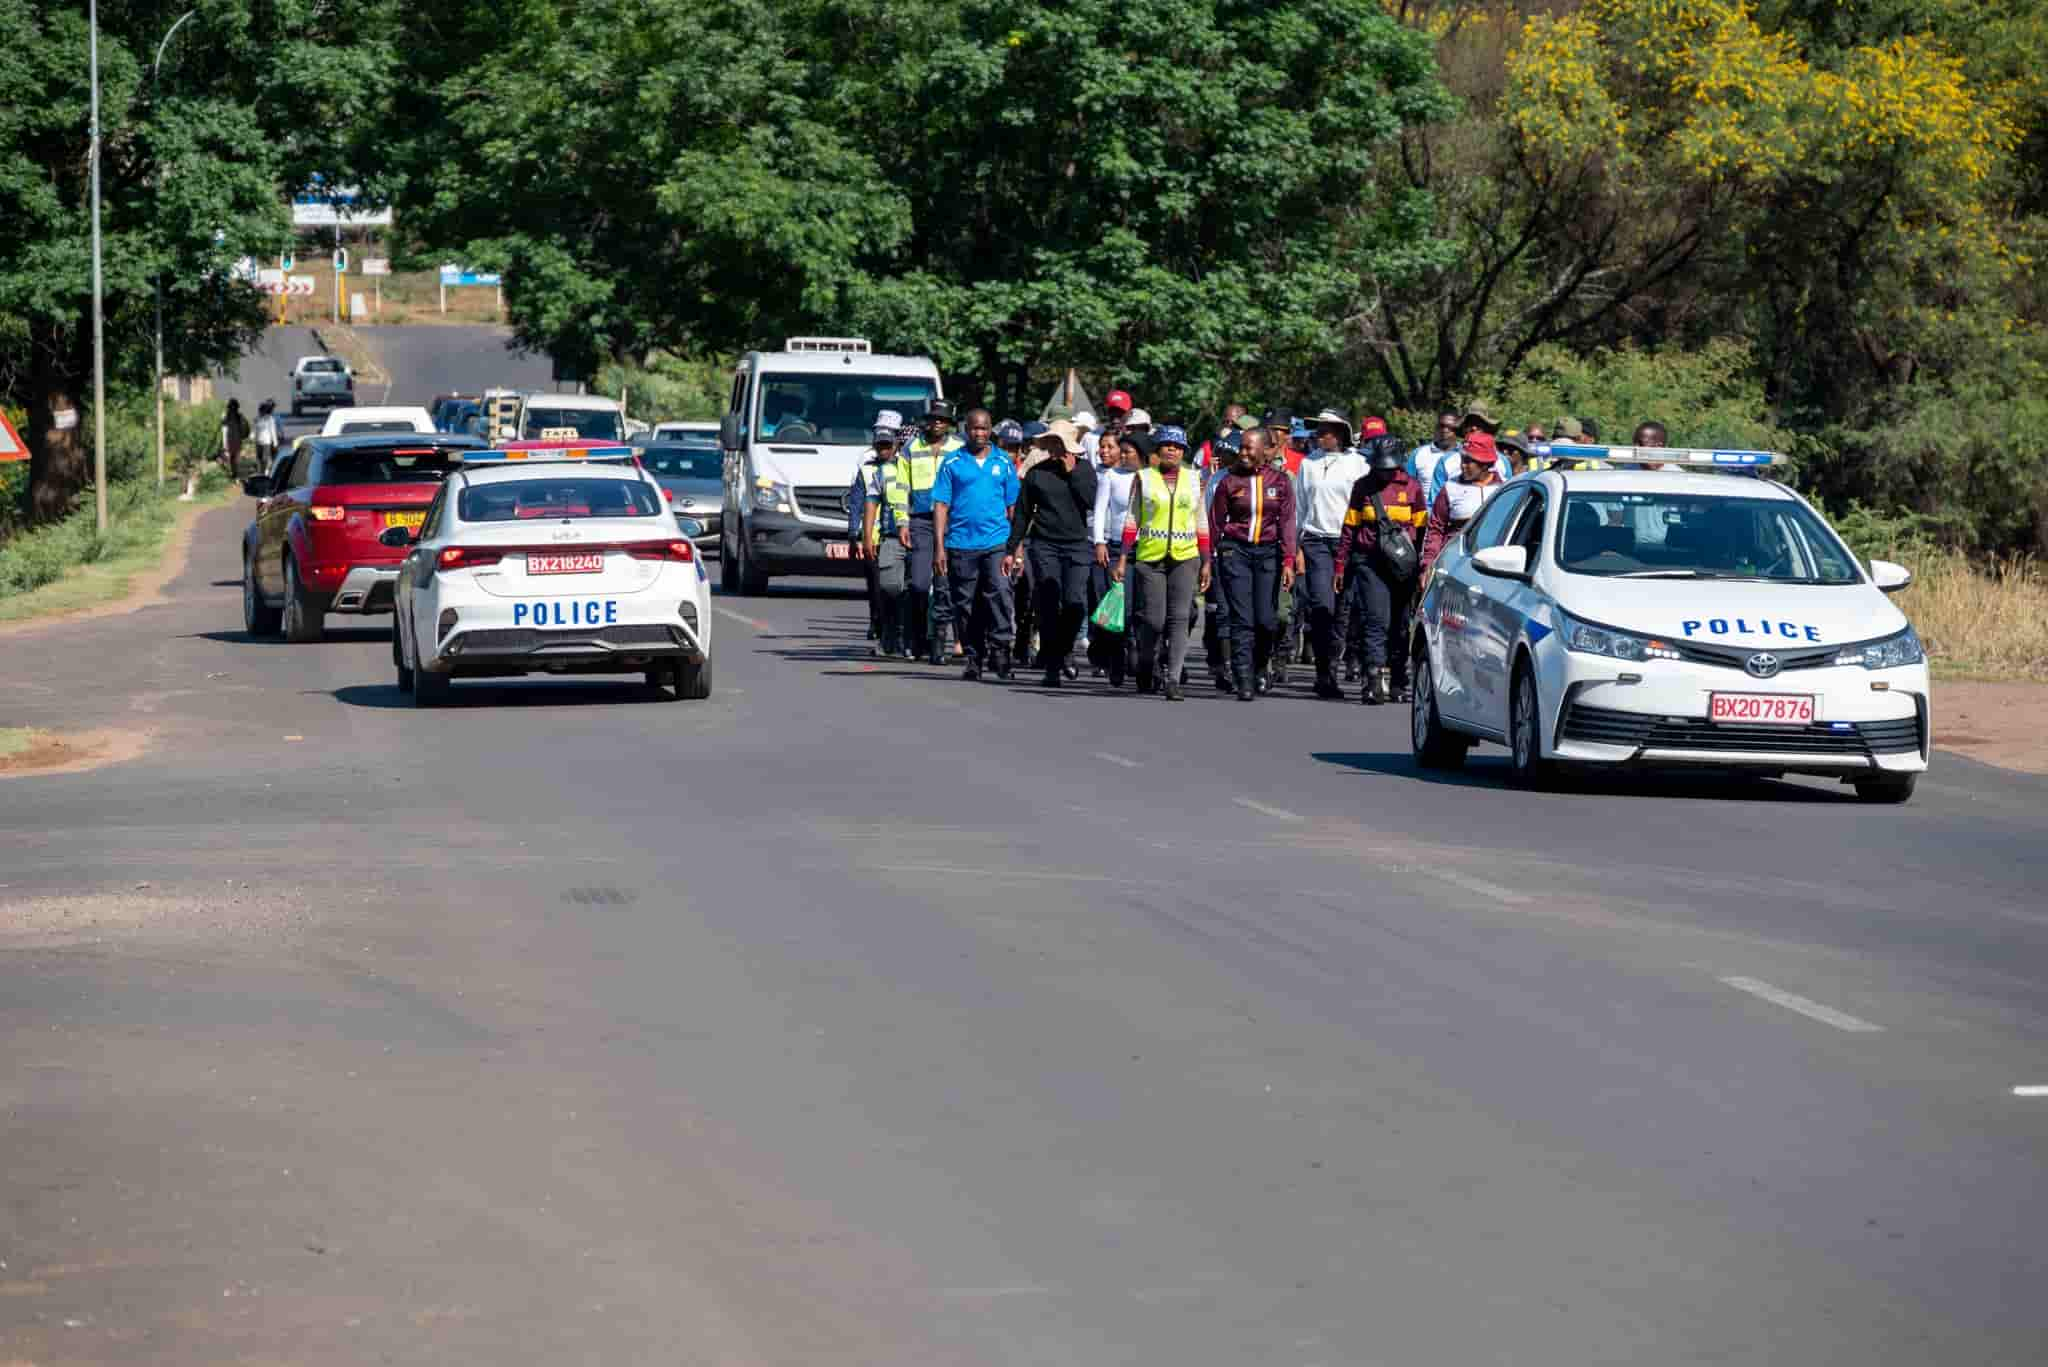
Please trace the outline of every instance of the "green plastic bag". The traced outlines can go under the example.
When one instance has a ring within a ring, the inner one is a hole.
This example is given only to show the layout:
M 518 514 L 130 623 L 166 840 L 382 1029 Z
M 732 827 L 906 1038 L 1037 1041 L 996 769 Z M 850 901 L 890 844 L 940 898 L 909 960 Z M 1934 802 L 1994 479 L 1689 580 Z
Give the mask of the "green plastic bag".
M 1125 630 L 1125 593 L 1123 583 L 1119 581 L 1112 584 L 1090 619 L 1094 625 L 1106 631 L 1121 633 Z

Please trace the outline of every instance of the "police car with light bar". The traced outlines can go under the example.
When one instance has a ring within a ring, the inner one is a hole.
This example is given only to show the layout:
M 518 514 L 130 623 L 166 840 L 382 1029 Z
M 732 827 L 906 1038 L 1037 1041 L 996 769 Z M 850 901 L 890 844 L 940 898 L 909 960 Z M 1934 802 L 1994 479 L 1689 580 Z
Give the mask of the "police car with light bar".
M 541 445 L 467 452 L 448 476 L 417 531 L 395 526 L 384 534 L 388 544 L 410 548 L 397 579 L 393 656 L 399 688 L 423 708 L 447 700 L 453 679 L 552 674 L 642 674 L 649 686 L 670 688 L 677 699 L 706 699 L 712 686 L 710 588 L 688 526 L 680 529 L 661 488 L 639 465 L 629 447 Z
M 1411 649 L 1413 753 L 1423 767 L 1456 768 L 1478 740 L 1507 745 L 1513 781 L 1537 786 L 1563 766 L 1706 766 L 1775 776 L 1791 773 L 1836 777 L 1873 802 L 1907 801 L 1931 751 L 1929 672 L 1920 640 L 1888 596 L 1911 582 L 1907 569 L 1881 560 L 1863 567 L 1819 513 L 1791 488 L 1762 476 L 1785 459 L 1769 452 L 1557 445 L 1532 451 L 1555 462 L 1504 484 L 1441 553 L 1423 593 Z M 1567 468 L 1586 461 L 1651 468 Z

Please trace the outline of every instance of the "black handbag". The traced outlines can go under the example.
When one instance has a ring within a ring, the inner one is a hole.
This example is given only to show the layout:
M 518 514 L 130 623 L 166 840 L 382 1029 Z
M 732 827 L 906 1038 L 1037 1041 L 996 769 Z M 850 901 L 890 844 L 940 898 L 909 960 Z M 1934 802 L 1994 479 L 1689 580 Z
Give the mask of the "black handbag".
M 1414 578 L 1419 569 L 1419 552 L 1412 537 L 1404 530 L 1394 526 L 1389 522 L 1379 494 L 1375 492 L 1370 498 L 1376 515 L 1377 549 L 1395 578 L 1404 581 Z

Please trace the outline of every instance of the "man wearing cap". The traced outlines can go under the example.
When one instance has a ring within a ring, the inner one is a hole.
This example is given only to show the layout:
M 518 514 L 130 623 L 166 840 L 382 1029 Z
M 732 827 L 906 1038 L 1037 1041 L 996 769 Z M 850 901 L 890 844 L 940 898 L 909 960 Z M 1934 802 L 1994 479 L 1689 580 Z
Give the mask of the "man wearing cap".
M 1132 572 L 1140 588 L 1136 638 L 1137 684 L 1140 694 L 1155 691 L 1155 678 L 1162 678 L 1167 701 L 1182 701 L 1182 678 L 1197 594 L 1207 590 L 1211 576 L 1208 518 L 1203 506 L 1200 473 L 1182 466 L 1188 439 L 1180 426 L 1164 425 L 1155 430 L 1155 465 L 1138 473 L 1132 501 L 1133 517 L 1115 573 L 1119 581 Z M 1164 631 L 1163 675 L 1155 676 Z
M 904 640 L 910 540 L 909 487 L 897 451 L 901 418 L 887 410 L 878 414 L 872 442 L 874 455 L 862 465 L 865 493 L 864 529 L 858 545 L 864 549 L 868 563 L 879 653 L 885 658 L 913 658 Z
M 1117 389 L 1111 391 L 1104 399 L 1101 433 L 1103 439 L 1113 441 L 1120 437 L 1134 405 L 1131 396 L 1127 391 Z
M 936 398 L 925 405 L 922 433 L 901 452 L 910 493 L 910 523 L 911 545 L 908 569 L 908 645 L 935 666 L 944 659 L 946 628 L 952 619 L 950 597 L 942 583 L 938 592 L 933 592 L 937 559 L 941 548 L 934 524 L 932 489 L 942 462 L 962 445 L 952 433 L 953 406 Z
M 1239 701 L 1251 701 L 1256 694 L 1271 691 L 1267 670 L 1278 635 L 1278 606 L 1281 595 L 1291 590 L 1297 549 L 1293 484 L 1281 467 L 1269 461 L 1267 429 L 1245 433 L 1239 460 L 1216 486 L 1209 510 L 1210 529 L 1229 613 L 1233 681 Z
M 1446 484 L 1457 476 L 1471 436 L 1485 435 L 1487 449 L 1495 452 L 1497 477 L 1504 482 L 1513 473 L 1504 457 L 1499 456 L 1492 435 L 1497 426 L 1490 413 L 1483 405 L 1475 403 L 1469 406 L 1459 423 L 1459 442 L 1440 456 L 1423 481 L 1425 496 L 1433 508 L 1438 494 Z
M 1012 513 L 1007 549 L 1013 560 L 1022 546 L 1035 598 L 1033 613 L 1040 635 L 1039 659 L 1045 688 L 1058 688 L 1073 672 L 1067 662 L 1089 607 L 1089 578 L 1093 564 L 1088 525 L 1095 505 L 1097 478 L 1093 465 L 1084 459 L 1078 432 L 1070 421 L 1052 422 L 1037 441 L 1039 458 L 1022 480 Z
M 1529 442 L 1521 434 L 1511 429 L 1497 436 L 1496 442 L 1498 449 L 1508 458 L 1512 475 L 1519 475 L 1531 469 L 1533 457 Z
M 963 679 L 979 680 L 985 663 L 1002 681 L 1011 678 L 1014 623 L 1009 575 L 1012 567 L 1007 549 L 1012 510 L 1019 494 L 1015 468 L 993 444 L 994 422 L 987 409 L 976 409 L 967 414 L 965 445 L 945 457 L 931 489 L 935 533 L 940 544 L 935 564 L 951 592 L 953 621 L 958 623 L 967 658 Z
M 1358 701 L 1370 705 L 1410 701 L 1406 623 L 1416 584 L 1413 559 L 1408 560 L 1406 573 L 1385 554 L 1382 535 L 1389 528 L 1412 541 L 1421 535 L 1428 516 L 1420 485 L 1402 469 L 1401 444 L 1391 436 L 1370 440 L 1369 473 L 1353 488 L 1346 515 L 1346 536 L 1338 545 L 1336 574 L 1362 607 L 1366 679 Z
M 1369 471 L 1365 457 L 1353 448 L 1353 434 L 1350 420 L 1332 409 L 1325 409 L 1313 419 L 1314 443 L 1295 476 L 1295 497 L 1300 516 L 1297 585 L 1306 584 L 1302 592 L 1316 675 L 1314 691 L 1318 698 L 1339 699 L 1343 694 L 1334 674 L 1337 650 L 1335 566 L 1352 490 Z M 1371 417 L 1372 437 L 1385 435 L 1385 422 Z
M 1596 445 L 1596 438 L 1588 432 L 1582 419 L 1571 416 L 1560 416 L 1553 422 L 1554 444 L 1577 445 Z M 1603 469 L 1610 468 L 1607 462 L 1595 459 L 1585 459 L 1552 455 L 1540 468 L 1556 468 L 1570 470 Z M 1597 423 L 1593 430 L 1597 433 Z

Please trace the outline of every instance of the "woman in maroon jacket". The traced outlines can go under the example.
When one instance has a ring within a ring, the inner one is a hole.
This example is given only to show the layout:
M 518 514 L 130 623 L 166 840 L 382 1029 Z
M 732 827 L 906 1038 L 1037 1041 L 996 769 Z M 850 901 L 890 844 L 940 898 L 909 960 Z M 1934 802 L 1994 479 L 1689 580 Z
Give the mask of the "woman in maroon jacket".
M 1247 701 L 1271 688 L 1267 668 L 1276 642 L 1279 594 L 1292 587 L 1297 546 L 1293 482 L 1273 458 L 1267 433 L 1256 429 L 1245 432 L 1237 463 L 1216 485 L 1209 507 L 1211 539 L 1228 614 L 1234 684 L 1238 700 Z
M 1501 483 L 1496 467 L 1498 455 L 1493 436 L 1483 431 L 1474 431 L 1462 441 L 1460 474 L 1444 483 L 1429 514 L 1422 546 L 1422 576 L 1425 581 L 1448 540 L 1462 530 Z
M 1366 704 L 1409 701 L 1407 620 L 1418 577 L 1412 557 L 1404 567 L 1391 562 L 1380 544 L 1382 527 L 1391 527 L 1412 541 L 1418 539 L 1428 516 L 1421 484 L 1403 470 L 1403 441 L 1390 435 L 1375 439 L 1369 455 L 1369 473 L 1354 483 L 1335 557 L 1335 586 L 1340 595 L 1348 572 L 1354 579 L 1364 615 L 1365 679 L 1359 702 Z

